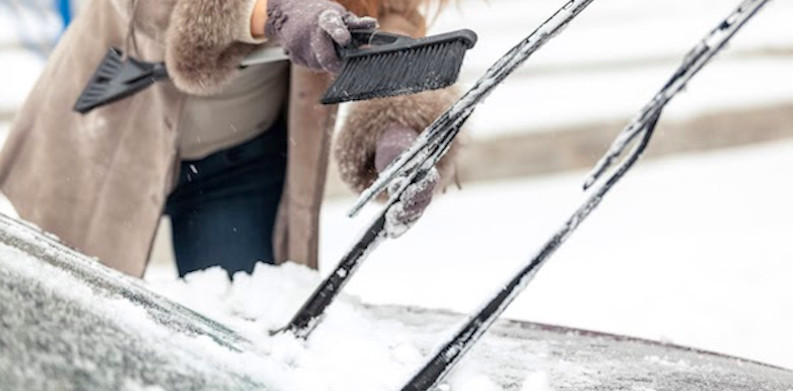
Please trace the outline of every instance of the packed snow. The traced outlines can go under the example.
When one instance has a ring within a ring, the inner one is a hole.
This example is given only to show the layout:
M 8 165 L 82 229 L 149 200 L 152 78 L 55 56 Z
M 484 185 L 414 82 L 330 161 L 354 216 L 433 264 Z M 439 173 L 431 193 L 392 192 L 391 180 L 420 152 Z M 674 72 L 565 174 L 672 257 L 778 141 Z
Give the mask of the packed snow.
M 393 390 L 402 385 L 423 362 L 423 353 L 405 335 L 404 326 L 392 320 L 381 320 L 374 318 L 361 308 L 361 304 L 356 298 L 344 295 L 330 308 L 321 326 L 316 329 L 307 343 L 303 343 L 290 334 L 280 334 L 270 338 L 269 331 L 284 327 L 319 282 L 319 273 L 289 262 L 281 267 L 259 264 L 253 274 L 236 273 L 231 284 L 224 270 L 215 268 L 189 274 L 184 280 L 151 282 L 150 286 L 153 290 L 226 324 L 257 343 L 257 347 L 285 373 L 275 388 L 286 390 Z M 466 363 L 466 370 L 448 380 L 455 390 L 485 391 L 501 389 L 493 381 L 476 369 L 477 363 Z M 365 369 L 350 363 L 366 363 Z M 548 388 L 532 388 L 540 391 Z
M 248 389 L 298 391 L 349 390 L 397 390 L 422 363 L 427 346 L 418 347 L 416 342 L 441 341 L 449 319 L 430 322 L 420 329 L 421 338 L 413 340 L 417 333 L 413 326 L 399 321 L 400 317 L 378 315 L 352 297 L 342 295 L 307 342 L 288 334 L 269 334 L 285 324 L 318 281 L 318 272 L 292 263 L 278 267 L 260 264 L 252 275 L 238 273 L 231 284 L 224 270 L 214 268 L 190 274 L 183 280 L 150 283 L 143 287 L 136 280 L 52 245 L 49 239 L 2 217 L 0 223 L 0 282 L 4 288 L 1 292 L 0 318 L 5 326 L 0 341 L 5 350 L 0 356 L 0 372 L 10 384 L 31 389 L 109 389 L 123 380 L 124 389 L 146 388 L 153 385 L 169 388 L 178 384 L 190 388 L 202 384 L 213 389 Z M 482 374 L 480 367 L 488 363 L 470 359 L 444 385 L 454 391 L 501 390 L 505 380 Z M 244 339 L 238 340 L 204 318 L 196 317 L 150 293 L 148 289 L 172 298 L 237 332 Z M 52 371 L 51 376 L 32 375 L 25 370 Z M 178 383 L 181 376 L 188 376 L 188 383 Z M 549 389 L 532 386 L 532 390 L 543 391 Z M 14 356 L 23 366 L 12 364 Z

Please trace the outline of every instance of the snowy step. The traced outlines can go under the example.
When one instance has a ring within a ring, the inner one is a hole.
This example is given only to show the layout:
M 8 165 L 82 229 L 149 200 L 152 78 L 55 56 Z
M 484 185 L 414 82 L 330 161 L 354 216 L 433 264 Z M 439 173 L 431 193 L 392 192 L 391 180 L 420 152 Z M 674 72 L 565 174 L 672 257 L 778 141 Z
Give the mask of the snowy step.
M 306 271 L 285 267 L 261 267 L 250 277 L 239 276 L 232 284 L 198 274 L 179 287 L 181 298 L 210 313 L 224 314 L 230 321 L 246 325 L 246 338 L 222 325 L 150 291 L 142 283 L 114 272 L 30 228 L 0 215 L 0 320 L 4 329 L 0 336 L 0 373 L 4 388 L 34 390 L 65 389 L 95 390 L 116 389 L 156 389 L 301 390 L 355 390 L 384 391 L 396 389 L 427 352 L 462 318 L 457 314 L 403 307 L 365 307 L 348 300 L 340 311 L 330 312 L 325 322 L 340 323 L 345 327 L 328 328 L 323 323 L 306 345 L 287 337 L 270 338 L 265 318 L 272 303 L 310 287 L 254 284 L 262 281 L 299 282 Z M 746 360 L 638 339 L 524 322 L 500 321 L 448 381 L 452 391 L 527 390 L 597 390 L 606 384 L 615 389 L 700 390 L 703 383 L 721 391 L 755 389 L 786 391 L 793 382 L 793 372 Z M 379 355 L 369 361 L 372 350 Z
M 615 112 L 616 119 L 604 114 L 599 120 L 584 121 L 573 118 L 553 124 L 528 123 L 536 114 L 522 107 L 512 107 L 518 114 L 510 121 L 486 115 L 487 105 L 469 121 L 473 137 L 466 140 L 457 163 L 458 177 L 464 188 L 476 182 L 523 178 L 535 175 L 591 168 L 629 121 L 627 112 Z M 683 94 L 678 102 L 670 104 L 670 110 L 659 124 L 657 135 L 644 158 L 653 158 L 695 151 L 706 151 L 793 139 L 793 103 L 760 105 L 757 101 L 741 105 L 739 95 L 734 108 L 724 108 L 712 105 L 706 110 L 695 112 L 696 104 L 683 104 L 684 99 L 707 107 L 710 102 L 696 99 L 697 94 Z M 348 186 L 342 182 L 336 165 L 330 165 L 326 195 L 335 198 L 353 195 Z M 487 122 L 487 118 L 494 118 L 501 128 Z M 493 106 L 494 111 L 506 112 L 507 108 Z M 538 109 L 537 117 L 543 118 L 543 113 Z M 781 94 L 790 92 L 780 88 Z M 729 97 L 722 97 L 722 101 L 728 101 Z M 504 102 L 515 106 L 513 101 Z
M 469 122 L 473 137 L 489 138 L 522 133 L 541 131 L 602 121 L 621 120 L 627 123 L 655 94 L 672 75 L 679 64 L 659 64 L 645 67 L 622 69 L 604 69 L 566 74 L 543 74 L 529 77 L 509 78 L 496 88 L 484 103 L 480 104 Z M 686 121 L 705 114 L 742 109 L 766 107 L 793 103 L 793 78 L 789 76 L 793 61 L 792 57 L 723 60 L 718 58 L 693 79 L 686 90 L 668 104 L 661 121 Z
M 470 122 L 474 137 L 496 137 L 606 120 L 626 119 L 638 111 L 671 75 L 687 52 L 738 5 L 718 0 L 650 0 L 639 3 L 629 0 L 611 0 L 594 3 L 562 32 L 498 87 L 478 109 Z M 677 99 L 666 111 L 664 120 L 690 118 L 697 115 L 744 106 L 755 107 L 793 102 L 793 79 L 788 76 L 793 62 L 793 26 L 786 19 L 793 11 L 793 3 L 778 1 L 769 4 L 736 36 L 727 49 L 691 84 L 690 93 Z M 479 32 L 479 44 L 467 54 L 461 78 L 462 85 L 467 87 L 477 80 L 494 61 L 525 37 L 564 2 L 505 0 L 500 2 L 470 1 L 447 10 L 433 26 L 433 32 L 467 27 Z
M 634 0 L 609 0 L 594 2 L 557 37 L 529 61 L 537 66 L 542 67 L 609 62 L 635 62 L 643 59 L 666 58 L 679 58 L 738 5 L 737 1 L 709 0 L 645 0 L 639 3 Z M 562 0 L 527 1 L 523 0 L 502 0 L 497 2 L 469 0 L 446 10 L 431 27 L 432 33 L 464 28 L 474 29 L 480 37 L 477 46 L 468 53 L 465 64 L 467 68 L 482 72 L 511 47 L 528 35 L 563 4 Z M 793 50 L 793 26 L 788 21 L 788 16 L 793 14 L 793 4 L 784 0 L 770 3 L 735 39 L 731 45 L 733 51 Z

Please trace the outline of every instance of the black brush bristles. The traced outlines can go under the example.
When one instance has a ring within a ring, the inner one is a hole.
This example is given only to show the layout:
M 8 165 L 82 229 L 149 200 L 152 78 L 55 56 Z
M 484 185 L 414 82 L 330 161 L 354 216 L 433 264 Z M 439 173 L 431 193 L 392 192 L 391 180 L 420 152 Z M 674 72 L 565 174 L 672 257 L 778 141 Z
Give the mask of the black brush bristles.
M 466 51 L 475 45 L 476 34 L 469 30 L 461 30 L 455 32 L 417 39 L 401 37 L 383 45 L 377 45 L 378 37 L 372 37 L 371 48 L 350 51 L 343 54 L 344 65 L 340 73 L 326 92 L 321 102 L 326 104 L 410 94 L 447 87 L 457 80 Z

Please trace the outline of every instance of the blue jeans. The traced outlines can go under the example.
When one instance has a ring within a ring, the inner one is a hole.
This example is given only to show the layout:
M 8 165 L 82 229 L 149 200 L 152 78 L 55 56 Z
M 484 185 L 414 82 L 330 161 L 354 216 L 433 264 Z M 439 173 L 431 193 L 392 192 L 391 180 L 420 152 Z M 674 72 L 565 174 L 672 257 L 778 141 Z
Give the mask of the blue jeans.
M 190 272 L 218 265 L 224 268 L 230 275 L 238 271 L 252 273 L 255 262 L 273 263 L 273 232 L 276 215 L 284 184 L 287 158 L 286 153 L 286 126 L 284 120 L 279 120 L 271 128 L 255 138 L 242 144 L 217 152 L 201 160 L 182 161 L 177 186 L 168 198 L 165 213 L 171 217 L 174 251 L 179 275 L 183 276 Z

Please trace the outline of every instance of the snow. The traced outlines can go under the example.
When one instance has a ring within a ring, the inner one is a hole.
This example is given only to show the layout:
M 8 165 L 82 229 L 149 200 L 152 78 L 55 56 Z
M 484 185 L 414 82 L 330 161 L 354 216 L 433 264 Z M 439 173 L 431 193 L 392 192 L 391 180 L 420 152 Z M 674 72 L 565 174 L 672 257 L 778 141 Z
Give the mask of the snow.
M 279 314 L 280 300 L 303 301 L 294 294 L 307 293 L 318 277 L 316 272 L 294 265 L 275 267 L 262 265 L 249 277 L 240 273 L 230 285 L 224 272 L 216 268 L 193 274 L 185 280 L 143 284 L 63 246 L 22 223 L 0 216 L 0 319 L 4 327 L 0 337 L 0 375 L 9 389 L 192 389 L 196 388 L 250 390 L 366 390 L 395 389 L 401 366 L 416 363 L 464 319 L 455 314 L 418 308 L 363 305 L 354 298 L 343 294 L 307 343 L 285 335 L 269 336 L 270 325 L 282 325 L 271 316 Z M 641 384 L 653 389 L 695 391 L 703 383 L 721 390 L 766 389 L 784 391 L 793 381 L 793 373 L 743 360 L 614 336 L 542 325 L 500 321 L 460 365 L 441 390 L 574 390 L 606 384 L 617 389 L 629 389 Z M 150 291 L 150 287 L 175 297 L 213 318 L 198 314 Z
M 50 0 L 11 0 L 0 3 L 0 45 L 22 43 L 36 48 L 48 46 L 56 39 L 62 27 L 60 19 L 55 13 Z
M 661 59 L 677 62 L 695 44 L 737 7 L 738 2 L 711 0 L 644 0 L 639 8 L 633 0 L 594 1 L 565 31 L 532 60 L 532 68 L 550 70 L 551 66 L 561 68 L 583 64 L 634 63 L 640 60 Z M 528 35 L 562 5 L 564 1 L 543 1 L 503 0 L 496 2 L 474 0 L 450 7 L 431 26 L 430 33 L 453 30 L 465 26 L 477 32 L 479 41 L 466 58 L 467 75 L 480 74 L 511 47 Z M 788 34 L 793 28 L 787 22 L 787 16 L 793 8 L 792 4 L 782 1 L 771 1 L 743 31 L 730 46 L 730 51 L 741 53 L 762 50 L 770 53 L 774 50 L 789 50 L 793 38 Z
M 354 298 L 342 295 L 339 302 L 330 307 L 321 327 L 316 329 L 308 343 L 304 344 L 287 334 L 270 338 L 268 332 L 285 326 L 319 281 L 318 273 L 292 263 L 280 267 L 258 264 L 252 275 L 236 273 L 231 284 L 222 268 L 214 268 L 188 275 L 184 280 L 151 282 L 150 288 L 166 296 L 234 328 L 258 344 L 257 348 L 274 363 L 278 363 L 283 375 L 278 381 L 277 389 L 292 390 L 392 390 L 398 388 L 422 362 L 422 353 L 404 337 L 405 332 L 398 323 L 373 318 L 361 310 L 359 302 Z M 455 390 L 500 390 L 491 380 L 476 371 L 474 362 L 468 366 L 471 370 L 460 373 L 461 379 L 452 378 L 450 382 Z M 365 370 L 350 364 L 355 362 L 367 363 Z
M 547 373 L 543 372 L 534 372 L 529 374 L 528 375 L 521 390 L 522 391 L 553 391 L 553 389 L 550 385 Z
M 258 369 L 264 367 L 252 353 L 241 353 L 232 357 L 229 349 L 201 338 L 169 329 L 150 316 L 145 306 L 121 298 L 98 295 L 91 285 L 62 269 L 51 266 L 13 247 L 3 244 L 0 248 L 0 259 L 4 260 L 0 274 L 4 288 L 0 292 L 6 305 L 13 303 L 13 311 L 3 312 L 4 333 L 1 337 L 5 351 L 0 356 L 0 371 L 9 389 L 114 389 L 120 386 L 133 387 L 142 383 L 168 384 L 170 380 L 188 373 L 195 378 L 181 379 L 186 386 L 194 387 L 201 383 L 205 386 L 214 387 L 251 384 L 223 371 L 230 366 L 263 383 Z M 157 350 L 165 340 L 180 347 L 164 352 Z M 251 369 L 237 363 L 242 359 L 251 364 Z M 129 378 L 120 379 L 116 376 L 124 370 Z M 167 363 L 162 360 L 164 355 L 170 358 Z M 43 371 L 50 376 L 40 376 Z M 25 371 L 38 374 L 33 376 Z
M 793 288 L 789 283 L 793 250 L 789 237 L 793 229 L 793 184 L 788 180 L 793 162 L 793 141 L 641 162 L 618 184 L 573 236 L 560 249 L 506 313 L 505 317 L 606 331 L 693 346 L 793 368 L 793 340 L 787 337 L 793 328 L 793 312 L 789 311 Z M 473 184 L 436 198 L 417 225 L 397 240 L 386 241 L 370 257 L 344 291 L 367 303 L 413 305 L 468 313 L 478 306 L 539 248 L 582 201 L 583 171 L 509 182 Z M 353 200 L 341 199 L 326 204 L 322 221 L 321 268 L 326 274 L 351 241 L 350 233 L 358 231 L 376 209 L 370 206 L 355 220 L 347 220 L 344 213 Z
M 32 88 L 40 72 L 43 68 L 44 60 L 38 55 L 26 50 L 18 49 L 12 50 L 0 50 L 0 64 L 2 64 L 2 72 L 0 72 L 0 82 L 3 86 L 0 92 L 0 113 L 10 111 L 20 107 L 25 97 Z
M 36 79 L 43 68 L 46 59 L 43 55 L 24 48 L 32 48 L 36 50 L 43 50 L 51 44 L 60 29 L 54 15 L 46 12 L 30 2 L 15 1 L 0 3 L 0 62 L 1 66 L 0 81 L 0 114 L 18 108 L 33 86 Z
M 653 65 L 632 69 L 612 69 L 583 71 L 572 74 L 544 74 L 511 79 L 494 89 L 490 96 L 477 110 L 469 122 L 472 136 L 478 138 L 489 138 L 524 132 L 538 132 L 560 127 L 631 117 L 658 91 L 674 72 L 678 64 Z M 664 120 L 681 121 L 701 114 L 740 108 L 748 108 L 785 103 L 793 103 L 793 78 L 783 76 L 793 65 L 793 58 L 781 59 L 744 59 L 727 62 L 716 61 L 703 70 L 689 85 L 687 90 L 672 101 L 665 110 Z M 606 92 L 618 88 L 613 92 Z
M 484 104 L 479 105 L 469 123 L 473 137 L 486 138 L 518 133 L 546 131 L 551 127 L 575 125 L 590 121 L 630 118 L 642 107 L 673 73 L 689 50 L 736 7 L 738 3 L 713 0 L 645 0 L 639 8 L 630 0 L 611 0 L 593 3 L 562 32 L 492 92 Z M 793 60 L 790 55 L 793 50 L 793 26 L 785 20 L 793 11 L 793 3 L 773 0 L 734 38 L 728 48 L 691 83 L 689 91 L 676 99 L 665 111 L 666 120 L 683 120 L 693 115 L 739 107 L 793 102 L 793 78 L 788 77 Z M 479 34 L 477 46 L 469 51 L 464 62 L 461 83 L 468 88 L 500 57 L 525 37 L 560 6 L 562 2 L 552 1 L 501 0 L 497 2 L 469 1 L 450 9 L 439 17 L 430 32 L 435 33 L 468 27 Z
M 306 343 L 289 334 L 270 336 L 270 332 L 284 325 L 317 283 L 317 272 L 293 263 L 278 267 L 260 264 L 251 276 L 239 272 L 230 284 L 225 271 L 215 268 L 190 274 L 185 279 L 150 283 L 147 287 L 174 299 L 233 329 L 255 344 L 252 348 L 236 352 L 218 344 L 209 335 L 191 335 L 171 326 L 180 314 L 174 310 L 167 315 L 175 317 L 161 323 L 150 314 L 151 306 L 144 300 L 136 303 L 120 297 L 98 293 L 95 287 L 84 279 L 83 265 L 70 265 L 71 272 L 45 263 L 29 254 L 8 245 L 7 236 L 20 236 L 30 243 L 36 240 L 26 232 L 16 232 L 4 224 L 3 242 L 0 246 L 0 279 L 6 288 L 0 292 L 5 306 L 31 295 L 19 291 L 36 290 L 37 304 L 30 309 L 19 304 L 13 314 L 2 315 L 7 334 L 0 341 L 13 352 L 24 352 L 24 362 L 46 367 L 52 363 L 36 361 L 39 348 L 26 347 L 27 337 L 12 338 L 10 348 L 6 337 L 19 335 L 20 330 L 33 334 L 43 331 L 39 338 L 56 340 L 62 334 L 71 335 L 68 342 L 80 346 L 82 341 L 71 334 L 87 327 L 134 330 L 133 335 L 118 339 L 118 332 L 104 332 L 92 337 L 104 348 L 93 352 L 87 346 L 74 355 L 83 359 L 84 365 L 79 362 L 66 364 L 84 373 L 83 377 L 100 382 L 93 387 L 105 388 L 117 371 L 132 370 L 137 376 L 124 380 L 127 389 L 145 389 L 160 373 L 143 362 L 127 362 L 122 369 L 98 368 L 91 354 L 100 355 L 115 351 L 116 358 L 135 351 L 128 346 L 117 346 L 132 342 L 146 348 L 155 349 L 158 359 L 162 354 L 177 356 L 178 369 L 166 367 L 161 370 L 185 373 L 196 368 L 220 384 L 227 380 L 222 377 L 240 373 L 271 390 L 307 391 L 360 390 L 392 390 L 401 386 L 423 360 L 422 352 L 410 342 L 405 326 L 393 320 L 373 317 L 353 298 L 343 296 L 328 312 L 325 320 Z M 494 391 L 502 389 L 478 371 L 476 362 L 468 362 L 459 377 L 451 376 L 450 381 L 454 391 Z M 92 273 L 88 280 L 105 287 L 109 278 L 115 290 L 132 290 L 124 297 L 136 297 L 134 280 L 94 264 L 88 266 Z M 0 353 L 0 374 L 20 369 L 3 361 L 11 357 Z M 27 317 L 40 318 L 42 322 L 33 327 L 24 327 Z M 59 374 L 51 379 L 43 378 L 42 383 L 62 381 L 70 378 Z M 68 311 L 56 322 L 47 317 L 61 312 L 65 307 Z M 90 320 L 76 316 L 87 307 Z M 12 380 L 25 379 L 26 375 L 12 373 Z M 168 382 L 161 379 L 156 385 L 168 386 Z M 180 348 L 171 351 L 168 344 L 174 344 Z M 62 331 L 54 332 L 47 327 L 58 327 Z M 47 315 L 37 313 L 48 309 Z
M 651 161 L 640 161 L 550 261 L 503 317 L 528 320 L 630 335 L 716 351 L 791 368 L 793 313 L 789 311 L 793 290 L 789 283 L 793 250 L 788 237 L 793 230 L 793 185 L 787 180 L 793 161 L 793 141 L 707 153 L 692 154 Z M 393 304 L 448 309 L 464 313 L 472 311 L 520 266 L 583 199 L 580 187 L 584 172 L 547 176 L 523 181 L 470 185 L 437 198 L 417 225 L 397 240 L 386 241 L 367 260 L 345 290 L 344 307 L 358 300 L 371 304 Z M 285 319 L 300 300 L 288 298 L 301 287 L 286 276 L 271 278 L 237 276 L 233 286 L 243 284 L 251 297 L 239 296 L 239 288 L 229 289 L 221 274 L 215 273 L 215 281 L 190 276 L 187 281 L 201 287 L 169 296 L 191 306 L 193 300 L 207 308 L 239 314 L 243 318 L 262 319 L 266 312 Z M 377 209 L 369 207 L 354 221 L 344 217 L 352 199 L 342 199 L 325 205 L 321 246 L 323 274 L 330 273 L 334 254 L 339 257 Z M 394 360 L 401 361 L 418 353 L 408 344 L 391 353 Z M 199 292 L 212 292 L 216 297 L 226 290 L 222 305 L 208 306 Z M 178 287 L 167 274 L 156 279 Z M 306 275 L 303 290 L 312 283 Z M 294 302 L 281 306 L 283 297 Z M 280 300 L 260 300 L 276 296 Z

